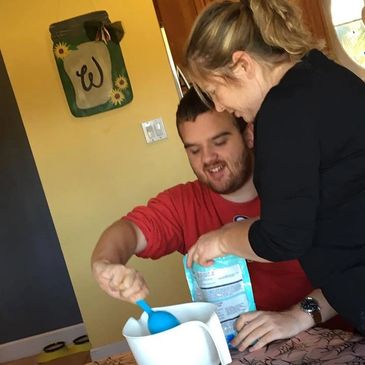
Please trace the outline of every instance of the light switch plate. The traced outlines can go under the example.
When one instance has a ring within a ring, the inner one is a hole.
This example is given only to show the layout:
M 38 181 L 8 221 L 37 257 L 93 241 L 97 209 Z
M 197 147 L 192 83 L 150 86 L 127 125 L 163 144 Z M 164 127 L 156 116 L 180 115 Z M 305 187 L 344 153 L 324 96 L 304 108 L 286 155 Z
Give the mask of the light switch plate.
M 147 143 L 151 143 L 167 138 L 167 134 L 164 125 L 162 118 L 158 118 L 148 121 L 142 122 L 142 127 L 145 137 Z

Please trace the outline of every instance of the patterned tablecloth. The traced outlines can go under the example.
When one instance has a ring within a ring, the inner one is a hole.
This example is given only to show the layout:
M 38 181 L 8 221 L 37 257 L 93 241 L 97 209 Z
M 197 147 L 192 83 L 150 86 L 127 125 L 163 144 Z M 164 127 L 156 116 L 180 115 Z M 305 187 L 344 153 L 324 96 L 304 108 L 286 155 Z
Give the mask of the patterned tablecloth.
M 137 365 L 137 364 L 131 352 L 127 352 L 119 355 L 113 356 L 101 361 L 95 361 L 84 365 Z
M 365 365 L 365 337 L 364 337 L 340 330 L 330 330 L 316 327 L 300 333 L 296 336 L 287 340 L 275 341 L 260 350 L 250 353 L 246 351 L 242 353 L 236 352 L 232 352 L 233 365 L 284 365 L 291 364 L 298 365 L 302 364 L 311 365 L 321 364 L 332 365 Z
M 233 361 L 230 365 L 300 365 L 304 364 L 309 365 L 325 364 L 328 365 L 365 365 L 365 338 L 361 336 L 339 330 L 330 330 L 316 327 L 303 332 L 292 338 L 285 340 L 275 341 L 262 349 L 251 353 L 247 351 L 241 353 L 237 351 L 232 352 L 232 357 Z M 95 361 L 85 365 L 137 365 L 131 353 L 125 353 L 120 355 L 114 356 L 102 361 Z M 171 365 L 175 364 L 172 358 Z

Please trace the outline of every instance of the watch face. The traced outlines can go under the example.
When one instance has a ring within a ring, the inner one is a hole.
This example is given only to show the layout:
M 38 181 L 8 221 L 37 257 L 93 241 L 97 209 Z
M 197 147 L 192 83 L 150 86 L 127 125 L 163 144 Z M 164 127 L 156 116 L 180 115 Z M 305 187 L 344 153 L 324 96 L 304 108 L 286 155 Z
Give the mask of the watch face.
M 315 299 L 311 298 L 305 298 L 302 302 L 302 306 L 303 310 L 309 313 L 311 313 L 319 309 L 319 307 L 318 303 Z

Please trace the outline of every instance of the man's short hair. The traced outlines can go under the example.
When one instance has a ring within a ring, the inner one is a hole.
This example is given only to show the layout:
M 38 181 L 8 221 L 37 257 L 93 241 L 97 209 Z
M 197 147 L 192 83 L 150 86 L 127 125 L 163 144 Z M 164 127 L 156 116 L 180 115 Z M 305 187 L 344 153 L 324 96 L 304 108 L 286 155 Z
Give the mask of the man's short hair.
M 199 115 L 209 111 L 214 111 L 214 104 L 207 95 L 203 95 L 204 102 L 197 92 L 194 87 L 191 87 L 184 95 L 179 104 L 177 109 L 176 116 L 176 124 L 178 132 L 181 138 L 179 127 L 179 125 L 186 121 L 194 122 Z M 235 125 L 241 134 L 243 134 L 247 124 L 243 119 L 244 118 L 239 118 L 232 115 L 234 125 Z

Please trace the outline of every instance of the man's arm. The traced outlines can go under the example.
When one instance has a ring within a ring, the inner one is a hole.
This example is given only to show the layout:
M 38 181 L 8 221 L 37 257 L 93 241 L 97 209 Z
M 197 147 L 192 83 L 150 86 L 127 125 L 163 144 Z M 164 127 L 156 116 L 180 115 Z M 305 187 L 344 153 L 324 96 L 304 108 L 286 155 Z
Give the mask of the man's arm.
M 140 229 L 133 223 L 124 219 L 120 219 L 107 228 L 102 234 L 97 243 L 93 251 L 91 259 L 92 264 L 96 261 L 104 260 L 116 264 L 121 264 L 125 265 L 134 254 L 142 251 L 146 246 L 146 240 Z
M 127 220 L 121 219 L 114 223 L 104 231 L 99 239 L 91 257 L 91 262 L 93 275 L 100 286 L 106 293 L 115 298 L 130 302 L 134 302 L 139 299 L 146 297 L 149 291 L 142 275 L 134 269 L 126 266 L 129 259 L 135 254 L 143 250 L 146 246 L 146 240 L 140 229 L 133 223 Z

